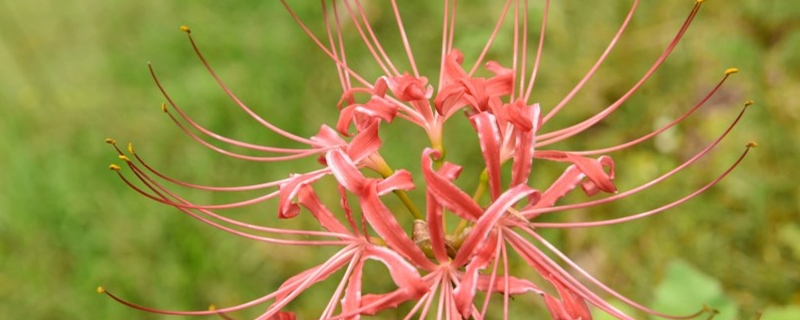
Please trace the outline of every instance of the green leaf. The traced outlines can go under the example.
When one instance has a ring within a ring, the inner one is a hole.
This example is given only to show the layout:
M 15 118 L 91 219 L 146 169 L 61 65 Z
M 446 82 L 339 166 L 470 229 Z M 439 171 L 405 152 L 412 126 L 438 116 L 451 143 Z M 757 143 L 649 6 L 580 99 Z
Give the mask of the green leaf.
M 697 312 L 705 305 L 720 312 L 714 319 L 718 320 L 737 319 L 738 309 L 733 301 L 725 295 L 719 281 L 705 274 L 682 260 L 674 260 L 669 264 L 665 277 L 656 289 L 653 306 L 655 310 L 674 315 L 687 315 Z
M 775 307 L 769 308 L 765 310 L 760 320 L 791 320 L 800 319 L 800 306 L 787 306 L 783 307 Z

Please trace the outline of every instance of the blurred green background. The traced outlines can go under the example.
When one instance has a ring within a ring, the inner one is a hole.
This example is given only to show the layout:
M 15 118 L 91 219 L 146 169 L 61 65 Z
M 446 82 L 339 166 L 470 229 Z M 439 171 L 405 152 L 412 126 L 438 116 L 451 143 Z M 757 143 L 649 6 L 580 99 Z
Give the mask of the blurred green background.
M 268 120 L 304 137 L 314 135 L 322 123 L 334 124 L 339 90 L 333 64 L 310 42 L 276 1 L 11 1 L 0 1 L 0 282 L 0 319 L 159 319 L 164 318 L 132 310 L 94 292 L 100 284 L 131 301 L 154 307 L 185 310 L 237 304 L 271 292 L 287 277 L 323 259 L 330 251 L 311 249 L 293 250 L 251 242 L 223 233 L 136 194 L 105 168 L 118 159 L 103 139 L 110 136 L 124 144 L 132 141 L 151 164 L 177 178 L 202 184 L 233 185 L 271 181 L 315 166 L 313 159 L 292 163 L 266 164 L 235 161 L 208 150 L 189 139 L 158 110 L 162 99 L 147 71 L 146 62 L 151 60 L 169 92 L 196 120 L 226 136 L 263 144 L 290 146 L 241 113 L 207 75 L 178 26 L 189 25 L 207 58 L 235 92 Z M 764 319 L 792 319 L 800 302 L 800 187 L 798 183 L 798 137 L 800 133 L 800 6 L 786 0 L 707 1 L 686 37 L 658 73 L 617 113 L 588 133 L 552 147 L 565 150 L 600 148 L 635 138 L 689 108 L 715 84 L 728 66 L 741 69 L 705 108 L 662 137 L 614 154 L 621 191 L 649 180 L 683 162 L 723 131 L 747 98 L 757 102 L 730 136 L 703 161 L 641 195 L 602 207 L 552 214 L 552 220 L 587 220 L 615 217 L 649 210 L 686 195 L 721 173 L 752 139 L 761 144 L 729 178 L 691 202 L 654 217 L 622 225 L 587 230 L 543 231 L 549 239 L 605 283 L 639 302 L 670 312 L 692 311 L 707 302 L 728 312 L 720 318 L 754 319 L 757 312 L 768 311 Z M 597 8 L 584 1 L 556 1 L 552 7 L 544 58 L 534 97 L 547 111 L 569 91 L 601 53 L 627 11 L 630 1 L 615 1 Z M 658 56 L 690 10 L 693 1 L 646 1 L 607 63 L 568 108 L 543 130 L 549 131 L 584 119 L 622 95 Z M 421 2 L 400 5 L 421 68 L 432 80 L 436 78 L 441 7 Z M 484 3 L 466 3 L 460 13 L 456 46 L 473 62 L 501 8 Z M 456 120 L 447 143 L 454 147 L 451 160 L 467 164 L 481 160 L 477 148 L 454 148 L 461 145 L 475 146 L 464 120 Z M 395 61 L 403 61 L 389 9 L 371 5 L 367 8 Z M 276 226 L 299 222 L 276 221 L 274 201 L 230 212 L 236 218 Z M 291 306 L 305 318 L 315 316 L 331 290 L 311 290 Z M 394 133 L 387 132 L 383 143 L 424 146 L 423 133 L 400 123 Z M 395 148 L 384 151 L 393 163 L 416 165 L 418 150 Z M 318 30 L 320 17 L 315 2 L 295 1 L 295 9 Z M 534 187 L 543 188 L 564 166 L 536 166 Z M 226 202 L 240 197 L 187 191 L 181 193 L 200 203 Z M 501 38 L 489 56 L 508 65 L 510 37 Z M 374 67 L 355 53 L 350 61 L 364 68 Z M 670 302 L 676 297 L 689 299 L 679 311 Z M 262 308 L 232 315 L 251 319 Z M 524 314 L 542 314 L 542 306 L 534 306 Z M 541 3 L 531 8 L 536 26 Z M 584 196 L 574 195 L 568 201 L 583 201 Z

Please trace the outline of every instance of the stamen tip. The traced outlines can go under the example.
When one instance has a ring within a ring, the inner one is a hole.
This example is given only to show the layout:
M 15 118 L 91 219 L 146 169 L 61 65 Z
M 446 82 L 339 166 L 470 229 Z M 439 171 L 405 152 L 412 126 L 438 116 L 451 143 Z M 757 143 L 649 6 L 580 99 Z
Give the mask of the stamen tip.
M 116 140 L 110 138 L 106 138 L 105 141 L 105 143 L 109 144 L 114 145 L 116 144 Z
M 102 286 L 98 286 L 96 290 L 97 293 L 100 294 L 104 294 L 106 292 L 104 287 Z
M 738 68 L 729 68 L 725 70 L 724 74 L 727 75 L 728 75 L 740 72 Z M 700 2 L 702 1 L 697 1 Z
M 752 100 L 747 100 L 744 104 L 745 107 L 748 107 L 754 104 L 755 102 Z
M 162 112 L 166 113 L 168 112 L 166 103 L 163 103 L 162 101 L 161 108 Z
M 110 166 L 109 164 L 109 169 L 115 171 L 120 171 L 121 169 L 121 167 L 115 164 L 111 164 Z
M 180 26 L 180 31 L 184 32 L 188 34 L 192 33 L 191 32 L 190 28 L 186 26 Z
M 123 155 L 119 155 L 119 159 L 124 161 L 129 162 L 130 160 L 127 156 Z
M 217 309 L 215 305 L 214 304 L 210 304 L 208 307 L 208 311 L 215 311 Z
M 131 154 L 135 154 L 132 143 L 129 143 L 128 146 L 128 150 Z
M 746 146 L 748 148 L 753 148 L 758 147 L 758 144 L 754 141 L 747 143 Z
M 698 0 L 695 2 L 699 4 L 704 2 L 706 0 Z

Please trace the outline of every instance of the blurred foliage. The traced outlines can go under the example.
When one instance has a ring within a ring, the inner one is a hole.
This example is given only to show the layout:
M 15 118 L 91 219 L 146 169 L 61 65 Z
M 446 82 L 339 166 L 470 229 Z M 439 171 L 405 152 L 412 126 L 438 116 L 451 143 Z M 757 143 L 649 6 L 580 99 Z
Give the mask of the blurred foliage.
M 146 62 L 150 60 L 173 97 L 199 122 L 224 135 L 261 144 L 286 144 L 237 110 L 198 62 L 178 25 L 190 25 L 205 55 L 233 90 L 265 118 L 291 132 L 311 137 L 323 123 L 333 124 L 340 92 L 333 64 L 311 43 L 277 1 L 31 1 L 0 1 L 0 256 L 0 319 L 161 319 L 123 306 L 93 292 L 99 284 L 132 301 L 154 307 L 185 310 L 237 304 L 271 292 L 287 277 L 324 259 L 328 250 L 291 250 L 254 243 L 222 233 L 136 194 L 105 169 L 117 156 L 102 140 L 108 136 L 133 142 L 150 163 L 177 178 L 202 184 L 233 185 L 270 181 L 313 166 L 313 161 L 262 165 L 235 161 L 193 143 L 158 110 L 162 99 L 147 71 Z M 664 65 L 626 105 L 594 130 L 553 147 L 568 150 L 604 147 L 635 138 L 689 108 L 713 86 L 728 66 L 741 69 L 701 111 L 658 139 L 615 154 L 621 191 L 643 183 L 679 165 L 723 131 L 747 98 L 757 102 L 725 142 L 703 160 L 672 179 L 630 199 L 592 209 L 552 214 L 553 220 L 586 220 L 615 217 L 645 211 L 682 197 L 719 175 L 743 150 L 744 143 L 755 139 L 760 145 L 729 178 L 691 202 L 649 219 L 611 227 L 542 232 L 599 279 L 635 301 L 660 308 L 663 294 L 714 300 L 688 279 L 700 274 L 707 289 L 730 298 L 742 319 L 754 319 L 758 311 L 773 310 L 772 320 L 796 311 L 800 301 L 798 147 L 800 103 L 800 8 L 791 1 L 738 0 L 731 2 L 707 1 L 685 38 Z M 606 106 L 631 87 L 659 55 L 689 11 L 693 1 L 645 1 L 614 52 L 587 86 L 544 131 L 578 122 Z M 631 1 L 589 7 L 585 1 L 557 1 L 552 4 L 544 57 L 534 97 L 547 111 L 574 86 L 604 49 L 624 16 Z M 435 82 L 439 49 L 440 7 L 421 2 L 400 4 L 420 67 Z M 488 35 L 501 7 L 471 2 L 460 11 L 456 46 L 473 62 Z M 404 61 L 388 9 L 368 6 L 376 28 L 395 61 Z M 310 221 L 277 221 L 273 202 L 231 212 L 231 216 L 267 225 L 286 226 Z M 471 135 L 453 134 L 447 138 L 455 161 L 481 161 L 477 148 Z M 383 137 L 386 144 L 423 147 L 425 137 L 410 125 L 399 124 Z M 327 301 L 329 290 L 310 290 L 290 306 L 306 318 L 317 313 L 321 301 Z M 564 167 L 543 165 L 535 167 L 534 187 L 544 188 Z M 416 152 L 385 147 L 387 156 L 400 166 L 417 166 Z M 508 65 L 510 38 L 500 38 L 488 56 Z M 230 202 L 231 196 L 185 191 L 186 197 L 202 203 Z M 319 20 L 315 2 L 291 1 L 306 21 Z M 693 267 L 669 269 L 677 257 Z M 455 121 L 450 130 L 469 130 L 466 121 Z M 538 17 L 529 37 L 535 41 L 538 31 Z M 531 5 L 534 18 L 542 9 L 539 2 Z M 253 317 L 259 310 L 234 315 L 238 318 Z M 368 69 L 370 60 L 350 60 Z M 698 308 L 707 301 L 682 301 Z M 655 285 L 670 279 L 669 290 Z

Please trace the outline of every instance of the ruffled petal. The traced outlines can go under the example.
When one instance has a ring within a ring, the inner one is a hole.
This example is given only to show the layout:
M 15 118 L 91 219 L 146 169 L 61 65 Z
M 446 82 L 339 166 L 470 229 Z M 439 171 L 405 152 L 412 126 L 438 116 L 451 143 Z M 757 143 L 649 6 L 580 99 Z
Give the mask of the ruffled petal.
M 614 177 L 614 162 L 609 156 L 602 156 L 597 159 L 593 159 L 586 157 L 575 155 L 569 152 L 546 150 L 548 151 L 536 151 L 533 157 L 548 160 L 573 163 L 586 177 L 592 183 L 588 185 L 584 185 L 584 191 L 590 196 L 596 194 L 598 189 L 606 192 L 613 193 L 618 191 L 612 181 Z M 607 167 L 608 173 L 606 171 Z
M 429 85 L 426 77 L 421 77 L 417 78 L 406 73 L 396 77 L 380 77 L 385 80 L 385 81 L 395 97 L 402 101 L 425 100 L 429 100 L 433 92 L 433 87 Z
M 470 120 L 477 133 L 488 176 L 491 199 L 494 200 L 501 194 L 500 149 L 500 141 L 501 139 L 499 129 L 497 125 L 495 116 L 489 113 L 481 112 L 470 117 Z
M 288 180 L 280 185 L 279 190 L 279 203 L 278 218 L 293 218 L 299 214 L 299 206 L 292 201 L 298 194 L 303 186 L 308 185 L 318 180 L 329 173 L 325 172 L 311 172 L 313 173 L 299 174 L 301 175 L 292 174 Z
M 357 134 L 348 145 L 346 149 L 349 157 L 356 163 L 373 154 L 381 147 L 381 140 L 378 134 L 379 123 L 376 121 Z
M 525 185 L 519 185 L 504 192 L 481 216 L 475 224 L 472 230 L 460 247 L 456 256 L 453 260 L 453 265 L 460 266 L 477 254 L 478 250 L 493 228 L 497 226 L 497 221 L 515 204 L 523 198 L 537 191 Z
M 456 186 L 446 177 L 441 175 L 433 170 L 431 156 L 438 156 L 438 151 L 428 148 L 423 151 L 422 160 L 422 165 L 423 173 L 426 183 L 427 191 L 432 194 L 441 205 L 453 212 L 462 218 L 472 221 L 476 220 L 482 215 L 483 210 L 471 197 Z
M 468 318 L 473 308 L 473 300 L 475 296 L 478 281 L 479 271 L 484 269 L 492 260 L 498 244 L 498 238 L 496 234 L 493 236 L 489 236 L 488 240 L 483 243 L 469 262 L 459 285 L 453 292 L 455 303 L 459 312 L 464 318 Z
M 307 208 L 320 224 L 322 227 L 331 232 L 346 234 L 351 234 L 353 233 L 349 230 L 336 219 L 332 212 L 323 204 L 317 196 L 312 187 L 304 185 L 299 188 L 298 200 L 300 204 Z

